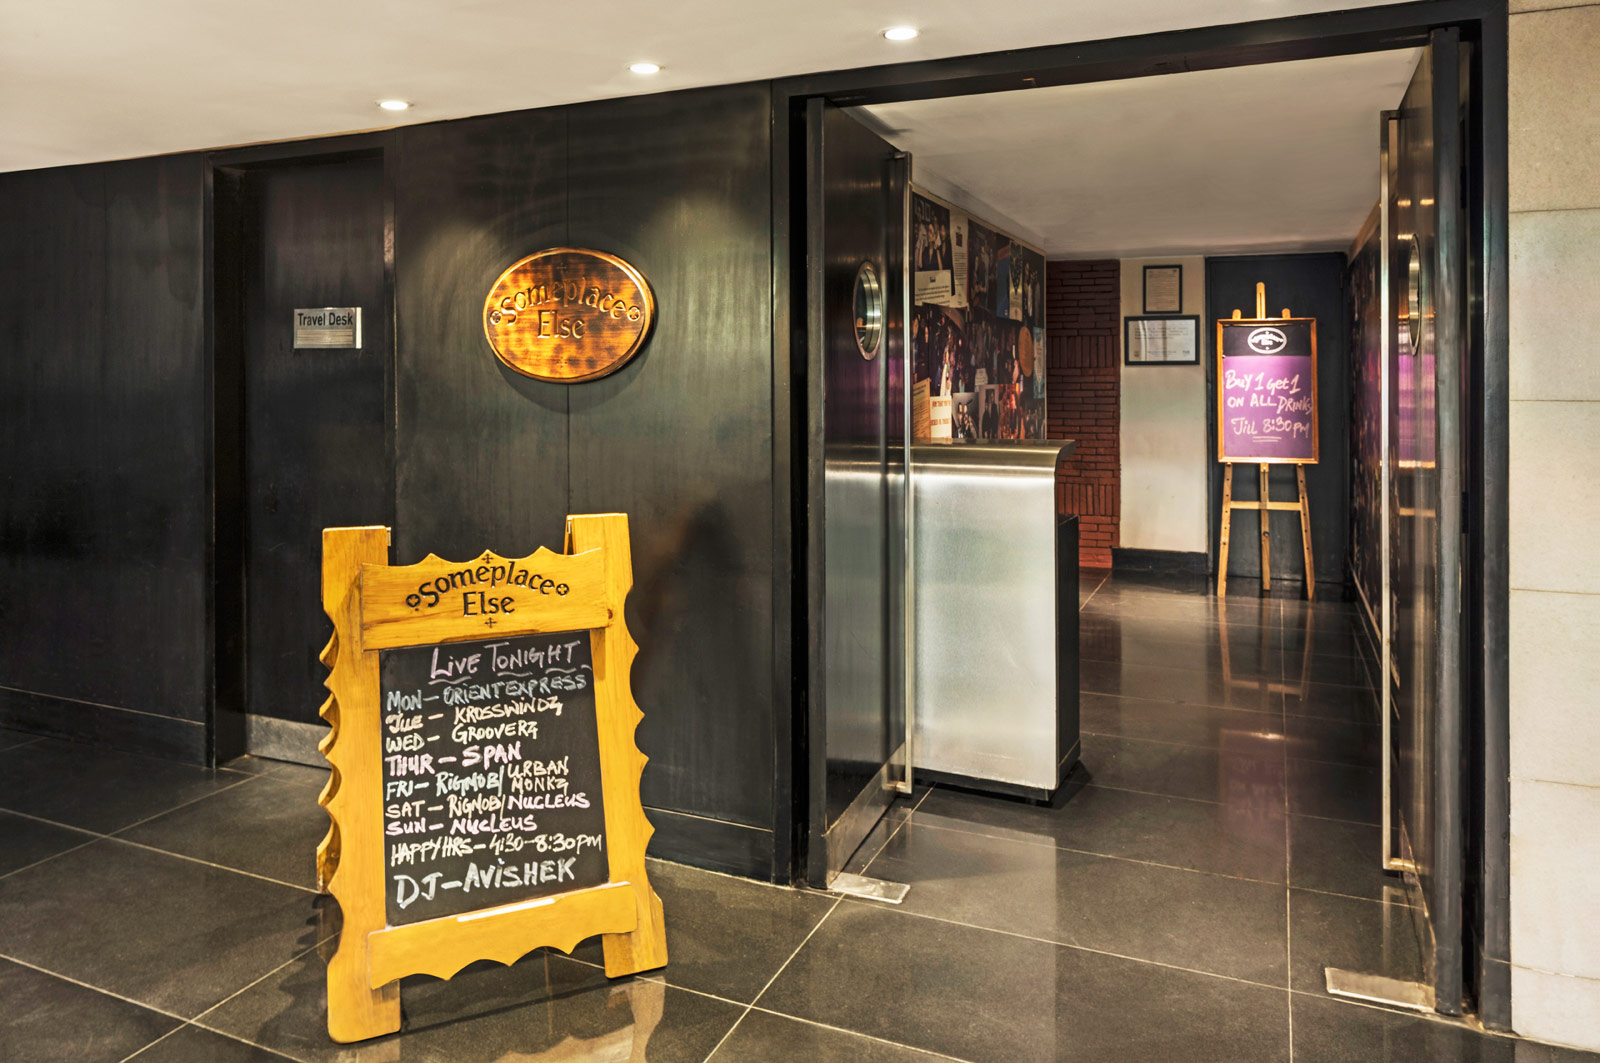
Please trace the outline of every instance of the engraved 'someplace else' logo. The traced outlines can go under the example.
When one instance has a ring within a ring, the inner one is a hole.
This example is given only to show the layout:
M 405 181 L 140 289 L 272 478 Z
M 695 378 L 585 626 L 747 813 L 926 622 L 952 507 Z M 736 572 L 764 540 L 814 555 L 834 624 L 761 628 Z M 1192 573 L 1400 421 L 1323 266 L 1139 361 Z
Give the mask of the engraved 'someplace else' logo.
M 614 255 L 587 249 L 554 248 L 523 258 L 501 274 L 483 303 L 483 332 L 496 356 L 509 368 L 524 375 L 551 382 L 574 383 L 599 378 L 621 369 L 646 341 L 655 316 L 655 304 L 647 281 L 636 268 Z
M 1251 331 L 1247 338 L 1247 345 L 1255 352 L 1261 354 L 1274 354 L 1283 350 L 1287 345 L 1287 338 L 1281 330 L 1271 327 L 1263 327 Z

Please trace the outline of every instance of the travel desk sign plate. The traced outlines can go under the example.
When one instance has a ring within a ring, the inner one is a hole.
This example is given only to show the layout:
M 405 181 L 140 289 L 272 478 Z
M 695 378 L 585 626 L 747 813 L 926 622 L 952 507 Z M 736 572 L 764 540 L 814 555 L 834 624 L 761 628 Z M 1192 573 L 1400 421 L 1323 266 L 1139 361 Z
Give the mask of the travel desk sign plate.
M 360 349 L 362 345 L 362 309 L 358 307 L 323 307 L 319 308 L 297 308 L 293 310 L 293 348 L 298 349 Z
M 330 670 L 321 714 L 333 727 L 320 746 L 333 771 L 320 799 L 332 823 L 317 851 L 317 881 L 340 905 L 344 929 L 327 970 L 328 1030 L 334 1041 L 352 1042 L 393 1032 L 400 1027 L 399 979 L 418 973 L 446 979 L 480 958 L 510 964 L 541 945 L 569 951 L 586 938 L 600 936 L 608 977 L 658 968 L 667 962 L 663 910 L 643 859 L 651 832 L 638 792 L 645 758 L 634 742 L 641 715 L 629 680 L 637 650 L 624 621 L 624 604 L 633 583 L 626 515 L 569 515 L 564 550 L 512 558 L 489 552 L 460 563 L 431 555 L 414 565 L 389 565 L 389 528 L 333 528 L 323 530 L 322 602 L 335 630 L 320 659 Z
M 615 255 L 586 249 L 554 248 L 526 257 L 502 272 L 483 303 L 483 330 L 492 351 L 509 368 L 526 376 L 557 383 L 575 383 L 600 378 L 621 369 L 640 349 L 648 337 L 656 312 L 651 289 L 641 272 Z
M 1276 319 L 1219 319 L 1217 340 L 1218 460 L 1223 462 L 1312 464 L 1318 462 L 1318 441 L 1316 320 L 1312 318 L 1284 318 Z
M 384 827 L 388 873 L 386 909 L 390 926 L 602 884 L 608 879 L 590 638 L 587 630 L 391 650 L 382 653 Z

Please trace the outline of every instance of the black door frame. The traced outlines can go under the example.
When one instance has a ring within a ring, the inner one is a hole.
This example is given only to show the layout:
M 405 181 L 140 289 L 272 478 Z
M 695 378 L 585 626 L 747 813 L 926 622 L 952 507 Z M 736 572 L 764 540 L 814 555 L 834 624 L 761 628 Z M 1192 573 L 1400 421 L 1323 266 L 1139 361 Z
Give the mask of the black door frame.
M 204 196 L 205 268 L 205 330 L 207 382 L 209 535 L 206 561 L 208 674 L 208 762 L 214 765 L 247 752 L 244 541 L 245 532 L 243 425 L 242 264 L 236 260 L 242 246 L 242 185 L 249 172 L 310 163 L 328 163 L 357 158 L 381 158 L 384 225 L 383 304 L 378 311 L 388 323 L 390 354 L 385 367 L 385 443 L 390 511 L 383 516 L 386 523 L 393 524 L 396 412 L 395 240 L 393 179 L 397 133 L 386 132 L 282 142 L 211 152 L 206 157 Z
M 1477 432 L 1463 458 L 1464 515 L 1468 548 L 1462 562 L 1469 643 L 1462 663 L 1465 736 L 1460 821 L 1465 827 L 1465 866 L 1459 869 L 1464 905 L 1464 996 L 1488 1026 L 1510 1028 L 1509 905 L 1508 461 L 1507 12 L 1505 0 L 1424 0 L 1409 3 L 794 77 L 773 81 L 772 198 L 774 601 L 775 839 L 774 878 L 804 882 L 811 759 L 807 730 L 809 692 L 818 688 L 822 574 L 807 561 L 814 515 L 821 513 L 822 462 L 817 368 L 808 364 L 804 120 L 805 100 L 820 97 L 841 105 L 862 105 L 1091 82 L 1424 46 L 1431 30 L 1455 26 L 1471 48 L 1466 137 L 1469 332 L 1482 358 L 1463 367 L 1477 399 L 1470 422 Z M 1459 1010 L 1453 1001 L 1442 1000 L 1440 1010 Z

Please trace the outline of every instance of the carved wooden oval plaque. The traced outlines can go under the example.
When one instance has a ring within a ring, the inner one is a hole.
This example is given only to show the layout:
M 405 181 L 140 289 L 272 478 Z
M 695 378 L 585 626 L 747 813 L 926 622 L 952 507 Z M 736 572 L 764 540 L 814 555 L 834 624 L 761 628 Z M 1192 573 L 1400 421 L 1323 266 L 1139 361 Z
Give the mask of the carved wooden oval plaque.
M 487 340 L 498 358 L 511 369 L 537 379 L 563 384 L 600 378 L 621 368 L 637 352 L 648 336 L 655 314 L 653 295 L 640 271 L 616 256 L 594 250 L 558 248 L 542 251 L 520 260 L 499 277 L 485 301 L 483 325 Z

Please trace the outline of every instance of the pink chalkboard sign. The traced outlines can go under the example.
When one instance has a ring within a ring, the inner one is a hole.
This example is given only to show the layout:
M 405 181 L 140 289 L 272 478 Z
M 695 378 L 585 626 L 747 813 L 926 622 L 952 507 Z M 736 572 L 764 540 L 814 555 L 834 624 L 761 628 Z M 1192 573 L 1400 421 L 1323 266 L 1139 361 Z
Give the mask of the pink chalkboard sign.
M 1314 318 L 1282 318 L 1274 319 L 1223 319 L 1218 321 L 1217 350 L 1217 416 L 1218 460 L 1223 462 L 1309 464 L 1318 462 L 1318 439 L 1316 323 Z

